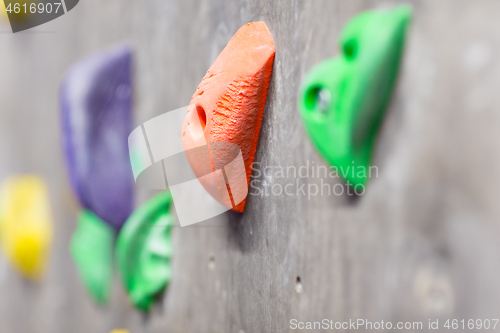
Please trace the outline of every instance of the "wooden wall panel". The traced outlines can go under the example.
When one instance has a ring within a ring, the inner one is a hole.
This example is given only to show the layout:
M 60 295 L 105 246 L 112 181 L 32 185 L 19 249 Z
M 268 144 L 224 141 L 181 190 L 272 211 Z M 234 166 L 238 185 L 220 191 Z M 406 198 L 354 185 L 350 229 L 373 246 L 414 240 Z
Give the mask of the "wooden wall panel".
M 344 196 L 250 195 L 244 215 L 229 212 L 201 224 L 174 230 L 175 259 L 173 280 L 167 292 L 148 317 L 132 310 L 117 278 L 110 306 L 98 309 L 85 294 L 67 249 L 75 225 L 78 208 L 69 187 L 61 154 L 57 97 L 59 82 L 70 65 L 84 56 L 118 42 L 128 41 L 135 47 L 136 119 L 137 125 L 167 111 L 187 105 L 201 78 L 236 30 L 248 21 L 265 20 L 275 40 L 276 58 L 256 158 L 261 168 L 274 166 L 273 172 L 256 177 L 260 191 L 288 184 L 320 184 L 320 178 L 279 177 L 276 167 L 324 165 L 303 131 L 296 104 L 298 87 L 306 72 L 317 62 L 337 54 L 338 35 L 343 25 L 357 12 L 400 2 L 350 0 L 170 1 L 81 0 L 77 7 L 59 19 L 23 33 L 12 35 L 6 25 L 0 28 L 0 178 L 18 172 L 37 172 L 49 181 L 55 225 L 55 240 L 48 274 L 38 286 L 25 282 L 0 257 L 0 333 L 105 333 L 114 328 L 127 328 L 132 332 L 290 332 L 290 319 L 302 321 L 365 319 L 373 321 L 422 321 L 427 328 L 428 319 L 498 319 L 500 291 L 498 282 L 500 263 L 500 196 L 498 192 L 500 161 L 500 62 L 497 57 L 500 50 L 500 2 L 493 0 L 413 0 L 414 16 L 397 89 L 381 130 L 374 159 L 379 176 L 371 180 L 365 195 L 354 200 Z M 152 191 L 138 189 L 138 204 L 153 195 Z M 330 186 L 341 182 L 337 179 L 325 179 Z

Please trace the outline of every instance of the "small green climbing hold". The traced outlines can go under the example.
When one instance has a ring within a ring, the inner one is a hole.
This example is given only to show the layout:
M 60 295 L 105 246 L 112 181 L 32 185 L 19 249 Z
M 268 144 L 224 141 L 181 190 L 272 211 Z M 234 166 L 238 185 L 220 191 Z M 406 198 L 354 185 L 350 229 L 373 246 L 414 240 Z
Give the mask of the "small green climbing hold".
M 320 153 L 352 187 L 366 184 L 370 171 L 369 167 L 376 136 L 392 93 L 397 76 L 405 40 L 406 33 L 412 14 L 411 6 L 403 5 L 390 10 L 376 10 L 363 12 L 352 19 L 344 28 L 340 37 L 341 55 L 325 60 L 314 67 L 308 74 L 299 93 L 299 110 L 308 133 Z
M 119 234 L 116 245 L 116 255 L 119 273 L 130 300 L 139 310 L 148 311 L 157 297 L 169 283 L 171 276 L 171 270 L 170 261 L 173 250 L 171 235 L 171 230 L 174 223 L 173 218 L 170 212 L 172 199 L 169 191 L 164 191 L 151 199 L 132 213 L 125 223 Z
M 73 258 L 81 278 L 88 292 L 97 303 L 102 305 L 107 303 L 111 295 L 113 276 L 113 252 L 115 236 L 115 230 L 89 210 L 82 210 L 78 216 L 78 226 L 71 240 L 70 249 Z

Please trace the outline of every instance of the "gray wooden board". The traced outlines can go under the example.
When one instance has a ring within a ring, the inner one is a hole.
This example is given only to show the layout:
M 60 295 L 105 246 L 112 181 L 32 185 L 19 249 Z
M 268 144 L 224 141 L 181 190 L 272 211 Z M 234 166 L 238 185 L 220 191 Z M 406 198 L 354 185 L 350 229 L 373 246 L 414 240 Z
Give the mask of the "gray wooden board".
M 296 106 L 297 90 L 306 72 L 317 62 L 337 54 L 338 35 L 342 27 L 355 13 L 397 2 L 352 0 L 170 1 L 82 0 L 69 14 L 44 25 L 14 36 L 4 24 L 0 30 L 0 178 L 16 173 L 33 172 L 43 175 L 49 183 L 56 232 L 48 273 L 40 285 L 26 282 L 13 271 L 2 256 L 0 260 L 0 333 L 105 333 L 114 328 L 128 328 L 130 332 L 289 332 L 291 319 L 302 321 L 365 319 L 373 321 L 423 321 L 425 329 L 429 319 L 499 319 L 500 218 L 500 130 L 500 60 L 500 2 L 493 0 L 413 0 L 414 16 L 398 85 L 378 139 L 374 160 L 379 176 L 371 180 L 365 195 L 354 201 L 345 196 L 250 195 L 244 215 L 228 212 L 196 226 L 174 229 L 173 277 L 169 289 L 148 317 L 132 309 L 117 278 L 111 303 L 105 308 L 97 308 L 85 293 L 67 249 L 75 226 L 78 206 L 70 190 L 61 153 L 58 110 L 58 85 L 68 67 L 84 56 L 120 41 L 128 41 L 135 47 L 136 124 L 187 104 L 204 74 L 236 30 L 248 21 L 265 20 L 275 40 L 276 56 L 256 157 L 262 167 L 324 165 L 305 134 Z M 257 178 L 260 190 L 297 182 L 295 177 L 279 177 L 274 170 Z M 152 196 L 152 191 L 138 190 L 138 204 Z M 320 178 L 297 179 L 300 184 L 319 184 Z M 330 186 L 340 182 L 336 179 L 325 179 Z M 298 294 L 297 276 L 303 289 Z

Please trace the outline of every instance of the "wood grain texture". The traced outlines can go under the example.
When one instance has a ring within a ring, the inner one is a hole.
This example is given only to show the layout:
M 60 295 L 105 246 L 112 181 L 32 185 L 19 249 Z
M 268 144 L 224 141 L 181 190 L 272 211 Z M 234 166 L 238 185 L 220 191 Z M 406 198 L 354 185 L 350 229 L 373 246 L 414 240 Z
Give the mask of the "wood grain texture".
M 312 321 L 327 318 L 338 321 L 361 318 L 378 321 L 426 321 L 430 318 L 498 318 L 500 291 L 498 280 L 500 272 L 500 211 L 498 187 L 500 183 L 500 95 L 497 91 L 500 84 L 500 19 L 500 2 L 493 0 L 431 0 L 409 1 L 414 7 L 414 19 L 409 36 L 398 85 L 377 144 L 374 161 L 379 175 L 370 181 L 366 195 L 353 200 L 346 196 L 274 195 L 278 184 L 322 184 L 319 178 L 280 177 L 275 168 L 259 175 L 253 172 L 259 189 L 269 192 L 248 197 L 244 215 L 228 212 L 207 222 L 173 230 L 175 251 L 172 282 L 166 294 L 148 317 L 133 311 L 116 277 L 112 303 L 103 310 L 94 306 L 81 285 L 67 248 L 75 227 L 78 208 L 67 181 L 60 143 L 57 94 L 59 83 L 68 67 L 83 56 L 126 39 L 136 48 L 136 124 L 168 111 L 187 105 L 202 77 L 237 29 L 247 22 L 262 20 L 267 24 L 275 42 L 276 56 L 255 161 L 263 167 L 324 165 L 304 132 L 295 102 L 303 75 L 317 62 L 337 54 L 338 36 L 343 25 L 359 11 L 396 3 L 376 0 L 198 1 L 151 0 L 141 1 L 107 0 L 83 0 L 72 11 L 58 19 L 24 33 L 12 35 L 6 25 L 0 28 L 0 178 L 18 172 L 37 172 L 49 181 L 55 225 L 55 240 L 48 274 L 39 286 L 24 281 L 0 258 L 0 333 L 106 333 L 115 328 L 128 328 L 130 332 L 289 332 L 289 320 Z M 137 201 L 142 203 L 154 193 L 140 189 Z M 295 290 L 298 276 L 302 286 L 300 294 Z M 331 186 L 340 182 L 336 179 L 325 179 Z

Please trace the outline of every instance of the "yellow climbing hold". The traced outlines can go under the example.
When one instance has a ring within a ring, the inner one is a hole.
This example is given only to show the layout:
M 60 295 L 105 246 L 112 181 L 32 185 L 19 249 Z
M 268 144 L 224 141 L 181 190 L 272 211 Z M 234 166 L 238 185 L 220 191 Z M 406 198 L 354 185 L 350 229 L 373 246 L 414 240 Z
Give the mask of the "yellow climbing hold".
M 121 329 L 117 329 L 110 332 L 111 333 L 130 333 L 126 330 Z
M 0 0 L 0 18 L 4 20 L 8 21 L 8 18 L 4 1 L 2 0 Z
M 4 252 L 13 265 L 21 274 L 30 279 L 38 279 L 43 275 L 48 259 L 52 237 L 52 224 L 47 187 L 43 179 L 34 175 L 25 175 L 6 179 L 2 185 L 0 192 L 0 241 Z

